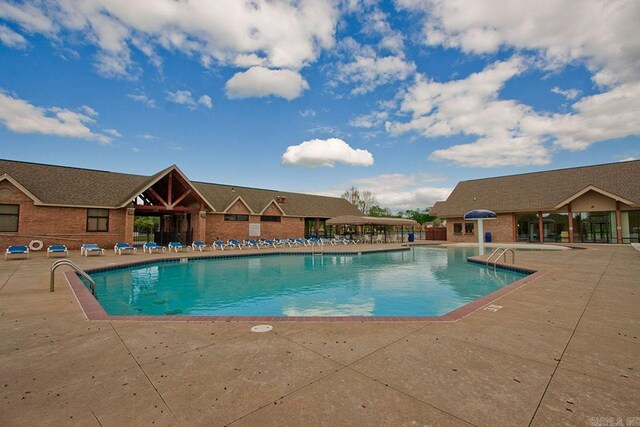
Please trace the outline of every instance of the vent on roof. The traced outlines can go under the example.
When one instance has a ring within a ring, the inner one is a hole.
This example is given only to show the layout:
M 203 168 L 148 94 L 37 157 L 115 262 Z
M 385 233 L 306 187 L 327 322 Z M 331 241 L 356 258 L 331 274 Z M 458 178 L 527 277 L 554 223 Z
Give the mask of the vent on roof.
M 279 204 L 285 204 L 286 202 L 286 197 L 284 196 L 277 196 L 276 198 L 276 202 Z

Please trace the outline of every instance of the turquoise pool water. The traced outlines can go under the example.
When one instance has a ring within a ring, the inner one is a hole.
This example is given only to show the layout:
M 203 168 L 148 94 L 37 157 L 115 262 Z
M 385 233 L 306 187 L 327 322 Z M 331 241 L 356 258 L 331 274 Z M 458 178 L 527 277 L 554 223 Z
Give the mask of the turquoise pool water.
M 93 273 L 98 301 L 110 315 L 318 316 L 440 316 L 526 276 L 522 273 L 504 270 L 487 270 L 481 265 L 467 262 L 465 258 L 475 254 L 474 249 L 415 247 L 411 250 L 356 255 L 278 255 L 198 260 L 190 258 L 187 263 L 166 262 Z

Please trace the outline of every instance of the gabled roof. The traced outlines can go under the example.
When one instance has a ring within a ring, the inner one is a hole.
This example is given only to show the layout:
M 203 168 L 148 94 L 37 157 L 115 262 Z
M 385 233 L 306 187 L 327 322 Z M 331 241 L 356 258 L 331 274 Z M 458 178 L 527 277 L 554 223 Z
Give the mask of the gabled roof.
M 7 174 L 41 201 L 42 205 L 65 206 L 100 207 L 111 208 L 119 206 L 128 195 L 134 193 L 135 189 L 143 185 L 150 178 L 143 176 L 69 167 L 4 160 L 0 160 L 0 175 Z
M 459 182 L 446 201 L 436 203 L 431 210 L 432 214 L 442 217 L 453 217 L 462 216 L 465 212 L 475 209 L 488 209 L 498 212 L 530 212 L 555 210 L 564 203 L 578 196 L 589 187 L 631 206 L 640 206 L 640 161 L 631 161 L 556 170 L 465 181 Z
M 340 215 L 363 215 L 360 211 L 345 199 L 339 198 L 244 187 L 189 181 L 177 167 L 173 165 L 151 176 L 145 176 L 87 169 L 5 160 L 0 160 L 0 176 L 6 175 L 28 192 L 36 204 L 54 206 L 67 206 L 117 208 L 125 206 L 135 197 L 168 173 L 173 170 L 178 172 L 210 206 L 216 212 L 222 212 L 239 197 L 256 213 L 261 212 L 280 197 L 284 197 L 284 203 L 275 203 L 287 216 L 294 216 L 328 218 Z
M 279 197 L 284 197 L 285 201 L 277 205 L 289 216 L 300 216 L 329 218 L 340 215 L 363 215 L 358 209 L 346 200 L 341 198 L 321 196 L 272 190 L 198 182 L 193 182 L 194 186 L 199 189 L 206 199 L 210 201 L 218 212 L 222 212 L 240 196 L 253 212 L 262 212 L 268 205 Z

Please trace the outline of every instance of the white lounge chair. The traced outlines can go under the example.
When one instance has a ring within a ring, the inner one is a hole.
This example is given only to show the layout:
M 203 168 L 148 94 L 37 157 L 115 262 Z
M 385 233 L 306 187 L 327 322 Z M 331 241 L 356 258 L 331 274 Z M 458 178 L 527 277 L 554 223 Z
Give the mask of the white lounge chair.
M 105 249 L 101 248 L 96 244 L 90 243 L 92 244 L 83 244 L 81 247 L 81 256 L 83 255 L 87 258 L 89 254 L 93 254 L 104 255 L 105 253 Z
M 27 260 L 29 257 L 29 249 L 27 246 L 23 245 L 10 245 L 7 249 L 5 255 L 5 259 L 8 259 L 9 256 L 26 256 Z

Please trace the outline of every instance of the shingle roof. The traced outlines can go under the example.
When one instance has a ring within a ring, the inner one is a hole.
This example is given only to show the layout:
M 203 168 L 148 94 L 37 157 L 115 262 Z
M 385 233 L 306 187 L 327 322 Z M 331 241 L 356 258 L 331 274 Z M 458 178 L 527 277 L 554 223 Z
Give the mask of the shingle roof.
M 459 182 L 446 201 L 436 203 L 431 210 L 433 214 L 442 217 L 462 216 L 465 212 L 475 209 L 488 209 L 498 212 L 516 212 L 549 210 L 587 187 L 592 186 L 634 203 L 640 206 L 640 161 L 631 161 L 531 173 Z
M 145 176 L 60 166 L 5 160 L 0 160 L 0 176 L 7 174 L 46 205 L 59 205 L 89 207 L 118 207 L 128 202 L 150 183 L 166 173 L 169 168 L 150 176 Z M 194 186 L 218 212 L 222 212 L 239 196 L 250 206 L 253 212 L 259 213 L 280 196 L 285 196 L 285 202 L 279 205 L 287 215 L 326 218 L 342 215 L 363 215 L 354 206 L 345 199 L 339 198 L 252 188 L 199 182 L 191 182 Z
M 339 198 L 262 189 L 197 182 L 193 182 L 194 185 L 214 207 L 220 213 L 239 197 L 243 199 L 255 213 L 259 213 L 273 201 L 280 197 L 285 197 L 285 202 L 278 205 L 286 214 L 292 216 L 300 216 L 328 218 L 340 215 L 363 215 L 359 210 L 345 199 Z
M 62 205 L 92 207 L 116 207 L 123 203 L 128 196 L 151 178 L 144 176 L 86 169 L 4 160 L 0 160 L 0 176 L 6 173 L 19 183 L 45 204 L 52 205 Z

